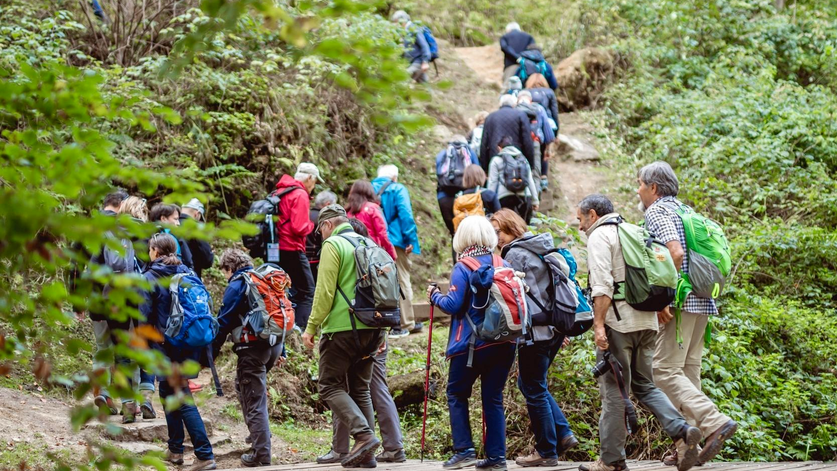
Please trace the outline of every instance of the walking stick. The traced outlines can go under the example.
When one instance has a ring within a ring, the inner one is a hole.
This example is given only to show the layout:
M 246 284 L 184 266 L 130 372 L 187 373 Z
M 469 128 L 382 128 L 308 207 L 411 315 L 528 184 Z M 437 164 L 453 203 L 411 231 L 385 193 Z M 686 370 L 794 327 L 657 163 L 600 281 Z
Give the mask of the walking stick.
M 428 343 L 427 352 L 425 385 L 424 406 L 422 432 L 421 445 L 421 461 L 423 464 L 423 459 L 425 447 L 425 441 L 427 413 L 427 408 L 429 396 L 429 381 L 431 358 L 432 332 L 433 328 L 434 306 L 431 301 L 430 312 Z

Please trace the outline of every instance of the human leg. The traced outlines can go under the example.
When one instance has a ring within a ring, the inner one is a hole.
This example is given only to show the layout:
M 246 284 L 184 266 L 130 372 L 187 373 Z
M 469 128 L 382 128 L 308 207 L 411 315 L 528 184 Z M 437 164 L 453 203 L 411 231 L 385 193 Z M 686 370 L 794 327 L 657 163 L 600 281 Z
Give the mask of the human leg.
M 460 452 L 475 448 L 471 433 L 468 402 L 472 392 L 473 385 L 477 378 L 476 369 L 467 367 L 467 355 L 460 355 L 450 358 L 449 365 L 448 383 L 446 391 L 449 409 L 451 432 L 454 452 Z
M 479 365 L 478 370 L 480 375 L 483 412 L 486 427 L 485 448 L 487 458 L 495 460 L 505 460 L 506 447 L 505 432 L 505 416 L 503 404 L 503 391 L 508 378 L 509 372 L 515 360 L 515 344 L 501 344 L 485 348 L 475 353 L 474 364 Z
M 533 345 L 523 345 L 518 349 L 519 365 L 518 387 L 525 398 L 535 440 L 535 448 L 541 458 L 557 459 L 557 448 L 558 440 L 556 424 L 556 420 L 553 416 L 553 408 L 548 398 L 551 397 L 547 387 L 547 370 L 549 365 L 548 348 L 543 342 L 538 342 Z
M 271 437 L 268 418 L 266 382 L 267 365 L 272 355 L 271 348 L 263 349 L 252 348 L 237 351 L 238 359 L 236 373 L 241 408 L 245 423 L 248 428 L 251 445 L 253 451 L 252 460 L 259 463 L 269 463 L 271 458 Z
M 295 324 L 301 329 L 305 330 L 312 307 L 315 286 L 308 259 L 303 251 L 290 251 L 280 250 L 280 265 L 286 272 L 291 280 L 294 291 L 291 301 L 295 304 Z
M 403 439 L 398 412 L 388 386 L 386 365 L 387 351 L 385 350 L 373 358 L 373 370 L 370 386 L 371 398 L 374 410 L 376 414 L 382 438 L 384 451 L 398 451 L 403 449 Z
M 401 323 L 401 329 L 408 331 L 413 330 L 416 325 L 412 304 L 413 294 L 410 275 L 412 270 L 412 264 L 409 255 L 402 247 L 395 247 L 397 257 L 396 262 L 398 281 L 402 291 L 403 297 L 400 301 Z

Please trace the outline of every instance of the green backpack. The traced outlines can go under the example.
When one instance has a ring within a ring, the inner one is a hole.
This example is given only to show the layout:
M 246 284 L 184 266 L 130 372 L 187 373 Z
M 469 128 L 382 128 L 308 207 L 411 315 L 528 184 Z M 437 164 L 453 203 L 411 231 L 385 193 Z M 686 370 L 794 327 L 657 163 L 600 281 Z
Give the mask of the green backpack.
M 669 306 L 675 298 L 675 292 L 678 282 L 678 273 L 667 247 L 642 227 L 625 222 L 620 216 L 604 222 L 603 225 L 616 225 L 624 259 L 626 264 L 625 281 L 617 284 L 613 300 L 624 300 L 635 309 L 643 311 L 659 311 Z M 619 313 L 615 312 L 620 321 Z
M 687 250 L 686 256 L 689 262 L 689 273 L 684 273 L 677 287 L 675 300 L 676 306 L 681 306 L 690 292 L 700 297 L 713 299 L 719 297 L 724 287 L 726 278 L 731 270 L 731 254 L 728 242 L 719 224 L 712 220 L 699 214 L 689 207 L 681 204 L 674 210 L 682 221 L 685 231 Z

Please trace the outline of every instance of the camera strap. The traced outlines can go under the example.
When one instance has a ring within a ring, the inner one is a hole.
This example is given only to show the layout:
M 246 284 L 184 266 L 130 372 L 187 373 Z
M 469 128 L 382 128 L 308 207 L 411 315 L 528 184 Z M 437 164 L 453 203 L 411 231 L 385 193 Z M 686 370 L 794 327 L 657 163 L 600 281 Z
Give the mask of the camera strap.
M 625 413 L 625 424 L 627 432 L 630 435 L 639 428 L 635 408 L 628 394 L 627 388 L 624 381 L 623 370 L 619 361 L 611 355 L 611 370 L 613 374 L 624 403 Z

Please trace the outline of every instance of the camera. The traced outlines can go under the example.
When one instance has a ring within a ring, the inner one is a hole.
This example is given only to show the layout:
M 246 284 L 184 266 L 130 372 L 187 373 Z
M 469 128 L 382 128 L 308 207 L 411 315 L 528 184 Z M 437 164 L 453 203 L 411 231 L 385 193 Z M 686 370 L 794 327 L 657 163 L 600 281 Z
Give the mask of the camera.
M 612 360 L 610 351 L 605 351 L 603 355 L 603 359 L 596 364 L 592 367 L 591 372 L 594 378 L 597 379 L 601 376 L 611 371 L 612 371 Z

